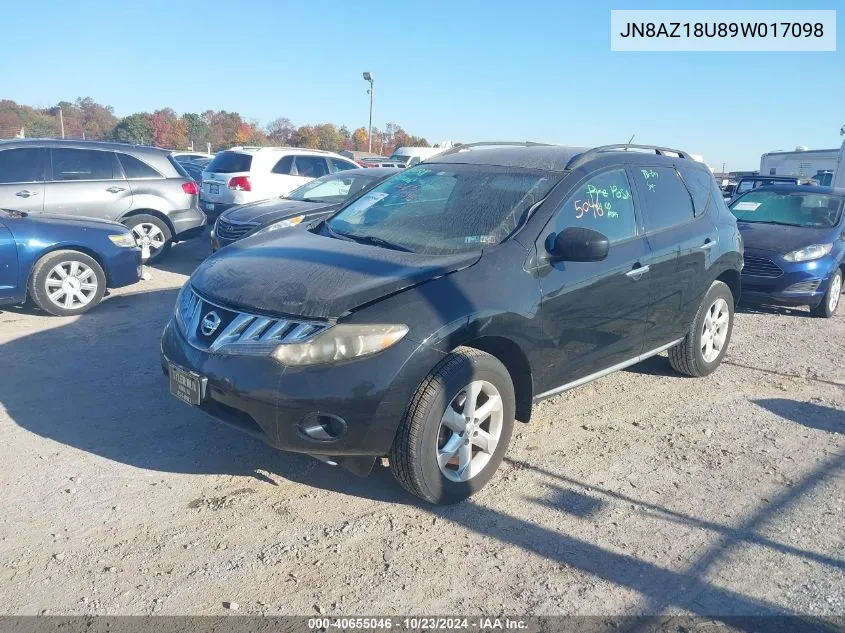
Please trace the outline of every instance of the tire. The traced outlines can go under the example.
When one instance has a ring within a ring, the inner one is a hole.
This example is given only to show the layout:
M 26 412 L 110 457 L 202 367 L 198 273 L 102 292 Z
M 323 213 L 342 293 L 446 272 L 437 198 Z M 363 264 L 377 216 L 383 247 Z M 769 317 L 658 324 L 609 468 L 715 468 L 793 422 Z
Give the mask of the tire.
M 720 365 L 728 348 L 734 322 L 734 299 L 730 288 L 722 281 L 714 281 L 705 295 L 687 334 L 681 343 L 669 349 L 668 355 L 671 366 L 675 371 L 693 377 L 702 377 L 710 374 Z M 727 315 L 727 323 L 723 322 L 714 331 L 710 325 L 714 319 L 716 313 L 721 322 L 723 313 Z M 707 347 L 707 337 L 711 339 L 710 348 Z
M 162 260 L 168 254 L 173 242 L 173 237 L 171 231 L 166 222 L 155 216 L 146 214 L 140 214 L 131 216 L 123 220 L 123 224 L 132 231 L 138 245 L 142 250 L 142 260 L 144 264 L 154 264 Z
M 29 296 L 36 305 L 44 311 L 56 316 L 75 316 L 86 312 L 97 305 L 103 298 L 106 288 L 106 276 L 101 266 L 91 257 L 81 252 L 69 250 L 60 250 L 46 254 L 36 263 L 30 276 L 28 291 Z
M 476 349 L 461 347 L 442 360 L 421 383 L 406 410 L 388 456 L 391 469 L 395 478 L 410 493 L 434 504 L 450 504 L 460 502 L 479 490 L 490 480 L 500 464 L 510 440 L 514 422 L 515 400 L 512 380 L 505 366 L 494 357 Z M 479 410 L 486 405 L 490 410 L 488 415 L 479 420 L 474 417 L 468 426 L 464 414 L 471 393 L 475 394 L 474 400 Z M 498 395 L 499 406 L 488 405 Z M 498 439 L 490 451 L 490 439 Z M 457 430 L 462 422 L 465 428 L 461 433 Z M 476 439 L 466 439 L 468 432 Z
M 821 303 L 817 306 L 811 308 L 811 314 L 816 317 L 827 318 L 834 316 L 840 302 L 842 291 L 843 274 L 842 269 L 837 269 L 832 277 Z

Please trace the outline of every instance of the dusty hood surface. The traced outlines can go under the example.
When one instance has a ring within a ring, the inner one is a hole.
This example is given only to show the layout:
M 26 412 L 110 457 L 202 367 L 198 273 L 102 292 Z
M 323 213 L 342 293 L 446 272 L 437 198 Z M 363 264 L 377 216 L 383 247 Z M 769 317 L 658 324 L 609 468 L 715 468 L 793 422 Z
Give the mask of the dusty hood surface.
M 741 232 L 746 248 L 765 250 L 781 254 L 785 254 L 810 245 L 834 241 L 831 236 L 836 233 L 836 229 L 830 228 L 812 228 L 796 227 L 759 223 L 751 223 L 738 221 L 737 225 Z
M 250 311 L 315 318 L 337 318 L 359 306 L 384 296 L 472 265 L 481 257 L 480 251 L 450 255 L 425 255 L 392 250 L 319 235 L 305 229 L 258 236 L 237 242 L 204 261 L 192 275 L 191 282 L 200 294 L 213 301 Z
M 272 222 L 301 215 L 310 215 L 316 212 L 327 212 L 340 206 L 339 204 L 329 205 L 329 204 L 290 200 L 283 198 L 274 198 L 272 199 L 241 205 L 226 211 L 220 216 L 225 220 L 237 223 L 249 223 L 263 226 Z

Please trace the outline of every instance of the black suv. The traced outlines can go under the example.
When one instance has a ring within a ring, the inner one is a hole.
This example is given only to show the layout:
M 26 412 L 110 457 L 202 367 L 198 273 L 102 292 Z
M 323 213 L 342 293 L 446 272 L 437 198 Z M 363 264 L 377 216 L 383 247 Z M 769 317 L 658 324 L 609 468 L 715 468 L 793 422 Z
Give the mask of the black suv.
M 242 240 L 203 262 L 180 292 L 173 318 L 162 335 L 162 361 L 173 395 L 284 450 L 306 453 L 359 474 L 368 474 L 378 456 L 387 456 L 394 475 L 407 490 L 433 503 L 450 503 L 466 498 L 492 478 L 507 448 L 515 420 L 529 421 L 533 403 L 668 350 L 670 364 L 685 375 L 704 376 L 716 369 L 728 348 L 740 286 L 743 241 L 708 168 L 681 151 L 648 146 L 607 146 L 591 149 L 544 145 L 499 143 L 464 146 L 394 175 L 352 201 L 328 219 Z

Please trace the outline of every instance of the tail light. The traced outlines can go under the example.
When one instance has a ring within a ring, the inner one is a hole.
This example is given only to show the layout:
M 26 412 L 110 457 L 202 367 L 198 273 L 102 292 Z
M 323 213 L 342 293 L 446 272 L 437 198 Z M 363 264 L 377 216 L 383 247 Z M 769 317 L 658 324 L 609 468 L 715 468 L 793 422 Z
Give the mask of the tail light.
M 250 180 L 248 176 L 237 176 L 231 178 L 228 183 L 228 188 L 232 190 L 241 191 L 251 191 L 251 185 Z
M 181 184 L 182 189 L 186 194 L 193 195 L 198 195 L 198 187 L 196 181 L 190 180 L 192 181 L 185 182 Z

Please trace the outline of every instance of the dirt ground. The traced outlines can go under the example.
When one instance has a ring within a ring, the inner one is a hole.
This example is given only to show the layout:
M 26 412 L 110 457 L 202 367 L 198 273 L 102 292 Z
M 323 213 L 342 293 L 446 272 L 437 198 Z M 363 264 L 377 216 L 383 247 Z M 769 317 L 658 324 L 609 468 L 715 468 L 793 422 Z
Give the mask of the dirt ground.
M 207 239 L 176 247 L 150 280 L 112 294 L 100 307 L 82 318 L 54 318 L 26 308 L 0 311 L 0 614 L 225 614 L 342 614 L 764 614 L 788 612 L 818 616 L 845 614 L 845 310 L 831 320 L 814 319 L 804 310 L 741 310 L 727 359 L 713 376 L 697 380 L 675 376 L 662 356 L 537 405 L 530 425 L 519 425 L 499 476 L 470 502 L 442 509 L 424 505 L 401 490 L 383 465 L 363 480 L 303 456 L 283 454 L 214 421 L 170 396 L 158 362 L 158 336 L 172 311 L 177 289 L 207 252 Z

